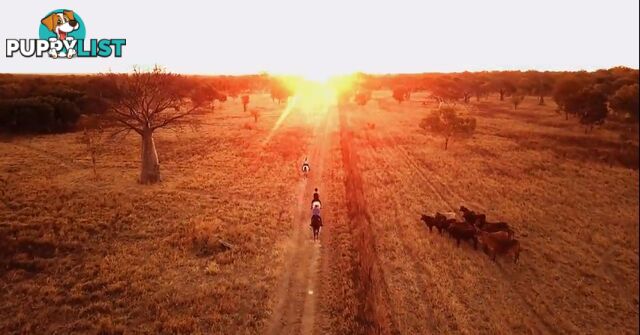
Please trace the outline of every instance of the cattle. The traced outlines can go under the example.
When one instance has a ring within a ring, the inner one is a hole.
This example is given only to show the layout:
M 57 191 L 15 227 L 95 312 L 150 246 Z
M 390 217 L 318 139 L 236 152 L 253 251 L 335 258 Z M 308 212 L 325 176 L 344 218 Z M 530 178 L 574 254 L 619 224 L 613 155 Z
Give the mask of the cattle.
M 507 223 L 503 222 L 499 222 L 495 223 L 487 222 L 481 228 L 480 226 L 480 230 L 490 233 L 500 232 L 504 232 L 508 234 L 509 239 L 513 239 L 515 234 L 515 232 L 511 229 L 510 228 Z
M 509 227 L 508 223 L 504 222 L 487 222 L 484 220 L 480 221 L 475 225 L 480 229 L 480 230 L 491 233 L 500 232 L 506 232 L 511 240 L 514 236 L 514 231 Z
M 429 228 L 431 232 L 434 226 L 437 228 L 439 233 L 442 233 L 442 231 L 447 229 L 447 228 L 451 222 L 451 219 L 447 219 L 446 216 L 445 216 L 440 213 L 438 211 L 434 217 L 422 214 L 421 219 Z
M 481 244 L 482 244 L 489 250 L 491 259 L 495 261 L 497 255 L 512 254 L 514 258 L 514 263 L 517 263 L 519 259 L 520 249 L 520 244 L 518 240 L 509 238 L 508 233 L 502 231 L 491 233 L 483 231 L 478 231 L 478 238 Z
M 474 249 L 477 249 L 477 243 L 478 241 L 476 237 L 476 229 L 471 223 L 465 222 L 459 222 L 455 221 L 449 225 L 447 230 L 449 233 L 450 237 L 456 239 L 458 248 L 461 240 L 469 240 L 473 241 Z
M 421 214 L 421 219 L 428 227 L 431 233 L 433 226 L 436 226 L 436 218 L 433 217 L 428 215 L 423 214 L 422 216 Z
M 486 215 L 484 214 L 478 214 L 473 211 L 470 210 L 464 206 L 460 206 L 459 210 L 463 215 L 464 220 L 468 223 L 475 224 L 478 222 L 482 222 L 486 221 Z

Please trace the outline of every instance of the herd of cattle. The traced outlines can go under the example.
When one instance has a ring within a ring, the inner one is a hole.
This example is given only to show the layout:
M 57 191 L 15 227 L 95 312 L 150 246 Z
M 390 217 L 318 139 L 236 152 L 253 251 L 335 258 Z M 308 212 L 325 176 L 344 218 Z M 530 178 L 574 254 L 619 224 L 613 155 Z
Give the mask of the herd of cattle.
M 459 209 L 465 221 L 460 222 L 453 218 L 449 218 L 443 214 L 436 212 L 435 216 L 422 215 L 421 219 L 428 227 L 431 232 L 434 226 L 438 229 L 439 233 L 448 232 L 450 237 L 456 239 L 458 247 L 461 240 L 472 241 L 475 250 L 479 241 L 484 247 L 485 252 L 489 252 L 492 260 L 495 260 L 497 254 L 503 255 L 505 254 L 512 255 L 514 259 L 514 264 L 518 262 L 520 250 L 520 244 L 518 240 L 514 238 L 514 232 L 506 222 L 487 222 L 485 214 L 476 213 L 463 206 Z

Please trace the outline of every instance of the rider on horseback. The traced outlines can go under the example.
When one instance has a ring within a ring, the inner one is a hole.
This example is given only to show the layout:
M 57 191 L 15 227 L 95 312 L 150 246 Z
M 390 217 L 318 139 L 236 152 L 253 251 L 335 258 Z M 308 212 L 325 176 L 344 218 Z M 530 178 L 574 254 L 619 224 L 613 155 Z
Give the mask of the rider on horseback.
M 307 158 L 306 156 L 302 165 L 302 172 L 306 174 L 307 173 L 310 171 L 310 166 Z
M 322 219 L 320 215 L 321 202 L 320 202 L 318 190 L 316 187 L 313 195 L 313 199 L 311 204 L 312 212 L 311 224 L 310 225 L 313 231 L 313 236 L 314 240 L 318 240 L 318 236 L 322 226 Z
M 315 188 L 313 196 L 313 199 L 311 203 L 311 208 L 313 209 L 315 204 L 317 203 L 318 208 L 321 208 L 321 202 L 319 198 L 319 195 L 318 190 L 319 189 Z

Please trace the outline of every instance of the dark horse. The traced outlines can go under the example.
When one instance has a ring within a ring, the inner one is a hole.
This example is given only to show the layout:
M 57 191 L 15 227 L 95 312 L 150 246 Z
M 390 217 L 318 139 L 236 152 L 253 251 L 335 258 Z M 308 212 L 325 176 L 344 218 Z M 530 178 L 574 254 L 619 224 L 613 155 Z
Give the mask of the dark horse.
M 323 224 L 322 225 L 322 220 L 320 216 L 318 215 L 313 215 L 311 219 L 311 223 L 310 225 L 313 231 L 313 237 L 314 241 L 318 240 L 320 230 Z

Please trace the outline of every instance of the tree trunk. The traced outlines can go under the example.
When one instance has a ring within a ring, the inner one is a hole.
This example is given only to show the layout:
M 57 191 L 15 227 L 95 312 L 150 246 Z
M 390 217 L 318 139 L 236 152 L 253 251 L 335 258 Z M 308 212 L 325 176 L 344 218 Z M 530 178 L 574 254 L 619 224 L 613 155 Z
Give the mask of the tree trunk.
M 247 110 L 247 104 L 243 104 L 243 109 L 245 113 Z
M 568 120 L 569 119 L 568 115 L 569 115 L 568 111 L 565 110 L 565 120 Z
M 447 137 L 449 136 L 445 137 L 445 148 L 443 149 L 447 150 L 448 146 L 449 137 Z
M 505 93 L 503 89 L 500 89 L 499 91 L 500 97 L 500 101 L 504 101 L 504 93 Z
M 544 98 L 545 97 L 541 95 L 539 98 L 539 102 L 538 104 L 540 105 L 544 105 L 545 103 Z
M 160 170 L 157 153 L 153 137 L 153 129 L 144 129 L 142 135 L 142 142 L 141 155 L 142 165 L 140 179 L 140 183 L 145 184 L 152 184 L 160 181 Z

